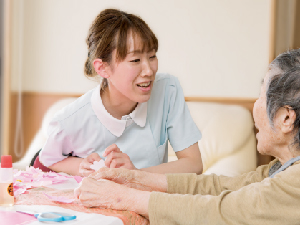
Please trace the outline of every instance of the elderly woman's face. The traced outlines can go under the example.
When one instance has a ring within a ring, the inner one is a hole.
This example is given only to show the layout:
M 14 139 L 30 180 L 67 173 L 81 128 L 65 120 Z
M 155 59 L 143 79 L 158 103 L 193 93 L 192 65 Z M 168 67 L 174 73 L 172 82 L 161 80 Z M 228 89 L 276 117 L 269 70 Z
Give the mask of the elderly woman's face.
M 268 80 L 270 71 L 269 71 L 265 77 L 261 89 L 260 95 L 256 102 L 255 102 L 253 110 L 253 114 L 255 125 L 258 130 L 258 132 L 256 136 L 258 142 L 257 145 L 257 149 L 261 154 L 272 155 L 271 153 L 275 146 L 277 138 L 276 127 L 276 123 L 274 120 L 274 125 L 275 129 L 272 129 L 271 124 L 270 126 L 268 115 L 267 117 L 266 104 L 266 84 Z

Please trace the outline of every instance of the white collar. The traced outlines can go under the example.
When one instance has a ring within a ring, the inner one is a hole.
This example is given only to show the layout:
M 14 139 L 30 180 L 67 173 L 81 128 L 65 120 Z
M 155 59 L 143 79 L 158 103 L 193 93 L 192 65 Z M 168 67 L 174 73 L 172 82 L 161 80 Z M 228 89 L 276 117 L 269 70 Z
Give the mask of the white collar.
M 114 135 L 118 137 L 120 137 L 124 131 L 126 127 L 126 118 L 132 119 L 135 123 L 141 127 L 144 127 L 146 123 L 147 113 L 147 102 L 142 103 L 138 103 L 138 104 L 134 111 L 129 114 L 129 118 L 128 116 L 123 116 L 121 120 L 115 118 L 110 114 L 108 113 L 103 104 L 100 95 L 100 85 L 98 85 L 94 90 L 91 97 L 91 105 L 97 117 L 104 126 Z

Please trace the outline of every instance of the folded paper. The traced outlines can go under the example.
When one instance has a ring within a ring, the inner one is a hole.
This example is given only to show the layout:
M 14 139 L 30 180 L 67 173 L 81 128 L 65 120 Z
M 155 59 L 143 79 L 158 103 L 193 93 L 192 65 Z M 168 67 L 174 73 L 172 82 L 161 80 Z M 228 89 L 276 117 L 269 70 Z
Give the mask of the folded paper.
M 94 161 L 92 165 L 91 164 L 90 168 L 96 171 L 103 167 L 106 167 L 105 164 L 104 160 L 99 160 L 101 161 Z

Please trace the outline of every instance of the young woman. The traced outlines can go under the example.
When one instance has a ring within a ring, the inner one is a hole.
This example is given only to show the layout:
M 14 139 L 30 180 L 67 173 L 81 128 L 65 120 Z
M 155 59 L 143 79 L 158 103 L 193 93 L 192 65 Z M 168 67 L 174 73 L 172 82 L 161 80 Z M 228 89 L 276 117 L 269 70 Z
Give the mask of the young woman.
M 88 176 L 93 171 L 90 167 L 94 161 L 105 160 L 105 165 L 110 168 L 116 168 L 139 169 L 155 173 L 185 172 L 202 173 L 201 155 L 198 146 L 198 141 L 201 137 L 201 134 L 191 117 L 185 102 L 183 92 L 177 79 L 169 74 L 157 74 L 158 62 L 156 55 L 158 48 L 158 41 L 154 34 L 145 22 L 138 16 L 114 9 L 106 9 L 98 15 L 91 26 L 86 40 L 88 48 L 88 56 L 85 66 L 85 74 L 89 77 L 102 77 L 101 85 L 88 92 L 73 103 L 61 110 L 49 124 L 49 137 L 38 158 L 42 164 L 57 172 L 64 172 L 74 175 Z M 167 164 L 167 144 L 169 140 L 179 160 Z

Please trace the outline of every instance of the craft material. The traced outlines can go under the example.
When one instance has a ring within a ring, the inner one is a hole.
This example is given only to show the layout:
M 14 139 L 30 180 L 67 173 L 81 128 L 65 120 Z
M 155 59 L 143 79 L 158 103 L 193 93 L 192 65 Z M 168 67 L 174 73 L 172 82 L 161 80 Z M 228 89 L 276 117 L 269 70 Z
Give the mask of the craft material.
M 99 160 L 101 161 L 95 161 L 94 160 L 93 165 L 90 166 L 90 168 L 96 171 L 103 167 L 106 167 L 105 164 L 104 160 Z
M 65 176 L 54 172 L 46 172 L 46 173 L 41 170 L 37 168 L 32 167 L 28 167 L 27 166 L 26 171 L 21 171 L 15 170 L 14 177 L 14 184 L 15 196 L 17 196 L 23 193 L 27 190 L 34 187 L 47 186 L 52 184 L 56 184 L 64 182 L 69 179 L 73 177 L 69 176 Z
M 2 155 L 1 158 L 0 178 L 0 205 L 3 206 L 10 206 L 14 205 L 14 198 L 13 179 L 12 159 L 13 158 L 9 155 Z

